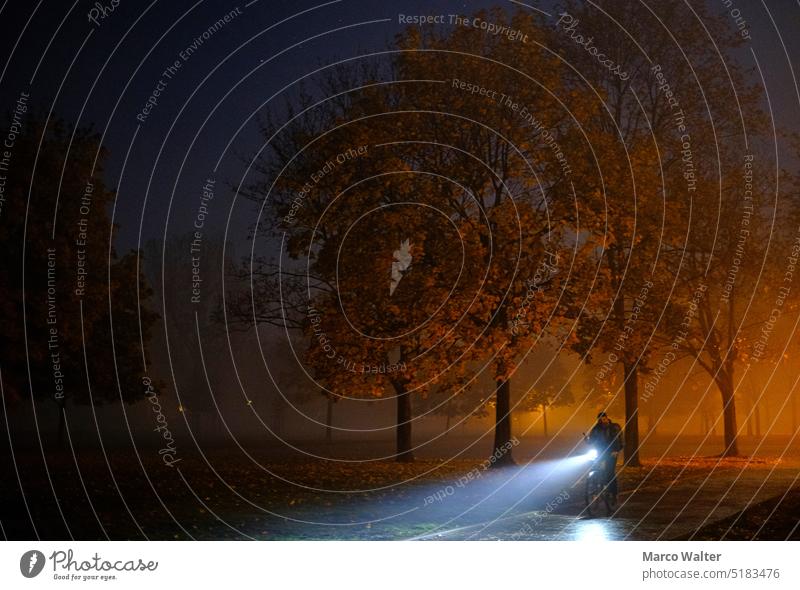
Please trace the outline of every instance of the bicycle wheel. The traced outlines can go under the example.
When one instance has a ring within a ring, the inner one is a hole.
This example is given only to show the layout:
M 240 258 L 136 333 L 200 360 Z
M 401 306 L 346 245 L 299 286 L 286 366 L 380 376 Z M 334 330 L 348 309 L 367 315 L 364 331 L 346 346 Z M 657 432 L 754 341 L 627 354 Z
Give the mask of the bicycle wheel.
M 586 506 L 585 510 L 588 516 L 593 517 L 598 515 L 600 500 L 600 496 L 602 493 L 602 487 L 597 472 L 591 472 L 586 476 L 585 499 Z
M 616 507 L 616 501 L 614 497 L 608 489 L 604 489 L 602 492 L 603 500 L 604 506 L 605 504 L 606 513 L 609 517 L 612 515 Z

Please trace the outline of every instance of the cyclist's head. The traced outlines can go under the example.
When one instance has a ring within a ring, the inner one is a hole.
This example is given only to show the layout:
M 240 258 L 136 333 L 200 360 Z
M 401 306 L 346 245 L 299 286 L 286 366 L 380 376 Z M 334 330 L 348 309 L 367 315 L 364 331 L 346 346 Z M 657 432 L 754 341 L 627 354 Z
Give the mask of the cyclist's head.
M 605 411 L 600 411 L 597 416 L 597 420 L 599 423 L 606 424 L 610 423 L 610 419 Z

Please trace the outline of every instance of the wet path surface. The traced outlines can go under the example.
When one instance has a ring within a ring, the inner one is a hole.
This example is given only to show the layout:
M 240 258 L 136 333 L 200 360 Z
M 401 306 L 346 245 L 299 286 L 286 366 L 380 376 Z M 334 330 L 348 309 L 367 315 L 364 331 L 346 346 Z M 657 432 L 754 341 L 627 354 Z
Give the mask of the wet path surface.
M 784 494 L 799 472 L 793 468 L 777 468 L 768 478 L 768 470 L 719 469 L 711 476 L 703 475 L 691 477 L 673 484 L 644 486 L 620 494 L 619 505 L 610 517 L 587 517 L 581 503 L 565 504 L 552 511 L 533 511 L 470 526 L 460 527 L 417 537 L 421 540 L 590 540 L 666 540 L 689 536 L 703 526 L 738 513 L 753 504 Z
M 104 458 L 81 455 L 81 477 L 69 469 L 71 456 L 53 456 L 54 489 L 58 491 L 58 505 L 42 491 L 50 488 L 45 476 L 30 468 L 21 473 L 24 490 L 40 490 L 23 502 L 12 486 L 0 486 L 0 531 L 8 539 L 119 539 L 408 540 L 412 539 L 539 540 L 688 539 L 698 530 L 737 514 L 752 504 L 780 496 L 797 483 L 800 460 L 754 459 L 668 458 L 621 470 L 619 507 L 611 517 L 589 518 L 584 515 L 582 474 L 588 466 L 571 458 L 543 460 L 516 467 L 484 470 L 480 461 L 443 462 L 439 460 L 422 460 L 410 465 L 387 462 L 345 465 L 319 461 L 269 463 L 270 472 L 252 466 L 226 450 L 212 457 L 219 470 L 212 472 L 204 461 L 187 457 L 176 471 L 155 463 L 146 465 L 150 478 L 144 479 L 135 456 L 111 454 L 116 479 L 110 480 Z M 746 526 L 758 530 L 750 518 Z

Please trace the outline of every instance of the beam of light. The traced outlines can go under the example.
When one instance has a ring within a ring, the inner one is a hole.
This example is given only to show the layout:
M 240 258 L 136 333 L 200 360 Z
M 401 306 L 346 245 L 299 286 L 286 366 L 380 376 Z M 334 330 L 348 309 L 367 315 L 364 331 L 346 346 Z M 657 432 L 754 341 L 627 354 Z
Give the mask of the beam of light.
M 582 454 L 565 458 L 558 461 L 558 468 L 561 470 L 575 469 L 595 460 L 598 455 L 598 451 L 593 448 Z
M 585 474 L 598 454 L 596 449 L 587 446 L 581 454 L 531 462 L 525 465 L 498 470 L 475 471 L 456 480 L 422 485 L 405 492 L 403 506 L 416 513 L 413 521 L 427 523 L 428 532 L 418 536 L 404 537 L 412 539 L 443 539 L 451 535 L 460 536 L 481 535 L 482 527 L 491 526 L 498 519 L 502 520 L 530 511 L 542 511 L 565 490 L 574 488 Z M 601 539 L 610 538 L 603 526 L 583 529 L 589 523 L 585 523 L 572 530 L 572 538 Z M 576 501 L 581 495 L 575 491 Z M 372 504 L 367 498 L 365 504 Z

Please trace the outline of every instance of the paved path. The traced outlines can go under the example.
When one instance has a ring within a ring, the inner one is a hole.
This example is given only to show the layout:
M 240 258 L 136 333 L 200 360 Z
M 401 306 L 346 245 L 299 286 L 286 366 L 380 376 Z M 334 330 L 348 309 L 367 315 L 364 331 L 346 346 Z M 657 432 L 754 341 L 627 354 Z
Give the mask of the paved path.
M 778 468 L 768 477 L 769 469 L 753 469 L 742 471 L 735 469 L 718 470 L 706 480 L 705 475 L 682 480 L 672 486 L 644 486 L 635 491 L 620 495 L 619 507 L 611 518 L 589 518 L 582 514 L 583 508 L 579 501 L 565 504 L 553 510 L 535 510 L 487 522 L 449 529 L 417 537 L 420 540 L 633 540 L 672 539 L 690 535 L 703 525 L 728 517 L 741 511 L 750 505 L 784 493 L 798 474 L 797 468 Z M 575 491 L 571 498 L 580 497 L 579 489 Z

